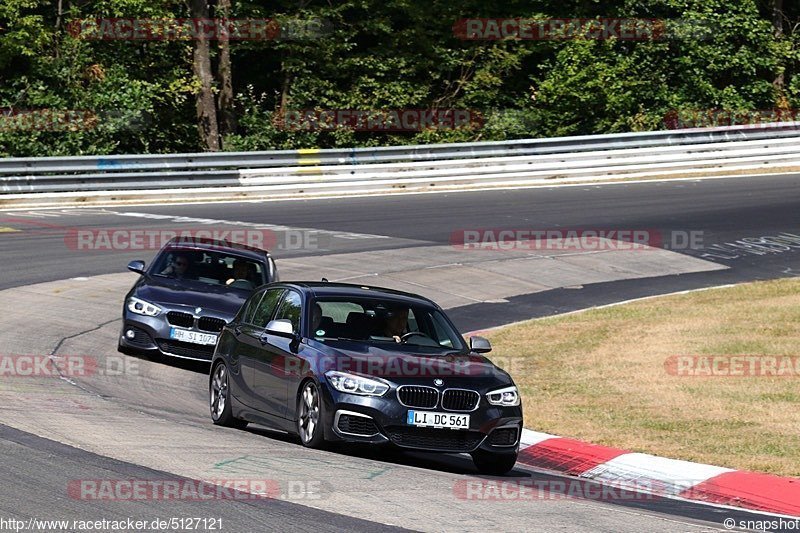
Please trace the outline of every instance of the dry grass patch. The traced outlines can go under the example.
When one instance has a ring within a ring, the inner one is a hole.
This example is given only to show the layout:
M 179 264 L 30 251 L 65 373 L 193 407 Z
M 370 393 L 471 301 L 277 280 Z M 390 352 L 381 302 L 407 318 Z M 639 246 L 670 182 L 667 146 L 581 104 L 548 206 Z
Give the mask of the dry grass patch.
M 534 320 L 489 333 L 498 363 L 512 373 L 522 392 L 526 424 L 528 428 L 606 445 L 679 459 L 800 477 L 800 376 L 712 377 L 677 376 L 665 369 L 665 360 L 674 355 L 775 355 L 800 357 L 800 280 L 786 279 L 658 298 L 565 316 Z

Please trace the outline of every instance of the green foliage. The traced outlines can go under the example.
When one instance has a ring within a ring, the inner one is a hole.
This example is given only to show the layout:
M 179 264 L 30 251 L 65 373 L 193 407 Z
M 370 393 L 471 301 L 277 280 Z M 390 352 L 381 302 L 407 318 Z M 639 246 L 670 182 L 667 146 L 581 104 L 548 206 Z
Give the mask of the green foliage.
M 233 0 L 231 18 L 275 18 L 283 29 L 294 31 L 289 39 L 231 41 L 237 131 L 223 139 L 224 150 L 365 146 L 470 141 L 665 129 L 665 116 L 676 110 L 762 110 L 800 106 L 800 30 L 800 5 L 784 1 L 784 36 L 774 37 L 770 0 L 611 0 L 600 3 L 571 0 L 511 0 L 499 6 L 476 0 L 344 0 L 340 2 L 282 0 L 268 4 Z M 195 117 L 196 82 L 192 71 L 192 41 L 81 40 L 70 32 L 70 20 L 106 17 L 159 19 L 189 17 L 187 3 L 175 1 L 113 0 L 74 4 L 59 16 L 53 3 L 42 0 L 4 0 L 0 5 L 0 108 L 4 113 L 87 111 L 87 121 L 31 128 L 8 116 L 0 116 L 0 156 L 28 156 L 196 151 L 201 149 Z M 641 41 L 569 39 L 461 41 L 453 31 L 458 19 L 483 17 L 649 18 L 670 21 L 668 38 Z M 325 110 L 462 109 L 482 116 L 480 127 L 399 132 L 356 131 L 347 127 L 312 130 L 286 128 L 286 112 L 307 109 Z M 219 48 L 212 43 L 212 64 L 218 62 Z M 772 83 L 783 72 L 783 87 Z

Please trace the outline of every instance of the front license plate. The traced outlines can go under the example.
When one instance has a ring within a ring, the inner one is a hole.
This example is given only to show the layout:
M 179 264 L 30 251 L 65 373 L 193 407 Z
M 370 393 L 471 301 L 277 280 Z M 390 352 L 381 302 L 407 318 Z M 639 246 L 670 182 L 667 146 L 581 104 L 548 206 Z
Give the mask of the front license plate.
M 407 424 L 420 427 L 448 428 L 453 429 L 468 429 L 470 416 L 466 414 L 458 414 L 422 411 L 409 410 L 407 414 Z
M 215 345 L 217 341 L 217 335 L 184 330 L 175 328 L 170 328 L 170 338 L 173 339 L 185 342 L 204 345 Z

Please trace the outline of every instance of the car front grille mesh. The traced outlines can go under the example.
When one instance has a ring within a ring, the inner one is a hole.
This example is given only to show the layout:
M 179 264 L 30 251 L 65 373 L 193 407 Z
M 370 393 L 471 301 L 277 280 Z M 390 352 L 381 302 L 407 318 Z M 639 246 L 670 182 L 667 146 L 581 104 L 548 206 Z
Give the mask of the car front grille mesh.
M 210 361 L 214 352 L 215 346 L 211 345 L 200 345 L 178 341 L 170 340 L 171 341 L 158 340 L 158 346 L 163 352 L 181 357 L 186 357 L 190 358 Z
M 469 452 L 474 450 L 484 438 L 484 434 L 476 431 L 466 431 L 447 429 L 392 427 L 387 431 L 392 442 L 398 446 L 410 448 L 454 452 Z
M 449 389 L 444 391 L 442 398 L 442 407 L 447 410 L 454 411 L 461 411 L 468 412 L 474 410 L 477 406 L 481 397 L 476 391 L 460 389 Z
M 226 321 L 222 319 L 210 317 L 200 317 L 198 321 L 198 327 L 200 330 L 212 332 L 220 332 L 226 324 Z
M 508 427 L 496 429 L 489 435 L 489 443 L 494 446 L 511 446 L 517 443 L 518 428 L 514 427 Z
M 191 328 L 194 324 L 194 318 L 192 314 L 174 311 L 167 312 L 167 320 L 170 325 L 186 328 Z
M 371 436 L 377 434 L 378 430 L 374 422 L 371 418 L 345 414 L 340 414 L 338 422 L 338 429 L 344 433 L 366 436 Z
M 437 406 L 439 394 L 438 390 L 432 387 L 420 386 L 400 386 L 397 392 L 398 398 L 402 404 L 409 407 L 422 408 L 433 408 Z

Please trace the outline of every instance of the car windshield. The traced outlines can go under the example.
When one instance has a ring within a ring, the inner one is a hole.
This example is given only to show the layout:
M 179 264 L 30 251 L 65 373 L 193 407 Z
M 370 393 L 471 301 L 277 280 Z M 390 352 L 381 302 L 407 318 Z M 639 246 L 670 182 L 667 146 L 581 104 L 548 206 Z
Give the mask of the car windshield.
M 150 271 L 150 275 L 179 279 L 190 280 L 210 285 L 227 286 L 234 288 L 251 290 L 265 283 L 265 270 L 262 263 L 226 252 L 203 250 L 174 248 L 163 251 L 160 256 L 156 258 Z
M 354 341 L 379 346 L 386 349 L 406 349 L 410 347 L 423 352 L 462 352 L 467 348 L 462 338 L 442 312 L 433 307 L 410 305 L 389 300 L 348 298 L 321 298 L 312 303 L 311 334 L 316 340 L 328 344 L 344 341 Z

